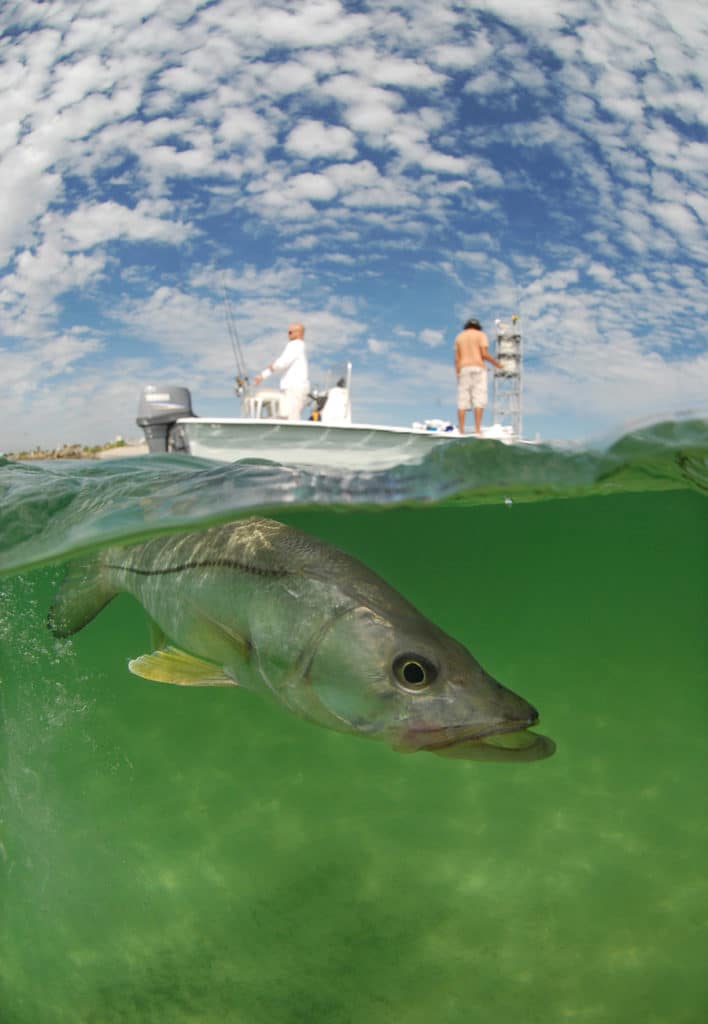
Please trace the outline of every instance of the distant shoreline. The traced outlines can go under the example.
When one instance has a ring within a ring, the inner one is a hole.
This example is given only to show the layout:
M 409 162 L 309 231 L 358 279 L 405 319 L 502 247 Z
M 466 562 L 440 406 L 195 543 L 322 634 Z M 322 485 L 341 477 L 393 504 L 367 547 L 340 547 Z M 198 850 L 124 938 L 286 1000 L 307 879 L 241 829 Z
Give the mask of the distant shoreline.
M 66 444 L 54 449 L 43 449 L 39 447 L 26 451 L 1 453 L 6 459 L 14 461 L 32 461 L 70 459 L 99 459 L 125 457 L 147 454 L 148 448 L 146 443 L 141 441 L 129 442 L 119 439 L 102 445 L 86 446 L 79 444 Z

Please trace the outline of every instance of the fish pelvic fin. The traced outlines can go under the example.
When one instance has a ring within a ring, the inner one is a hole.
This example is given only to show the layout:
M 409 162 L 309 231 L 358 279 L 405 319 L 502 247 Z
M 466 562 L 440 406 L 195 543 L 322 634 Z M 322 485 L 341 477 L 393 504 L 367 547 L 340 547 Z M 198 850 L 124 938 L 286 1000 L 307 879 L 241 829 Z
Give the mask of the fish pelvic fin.
M 106 579 L 99 559 L 94 557 L 77 560 L 70 564 L 65 577 L 55 593 L 48 614 L 47 625 L 56 638 L 66 638 L 79 631 L 95 617 L 112 599 L 118 591 Z
M 149 641 L 154 651 L 159 650 L 168 646 L 168 640 L 166 634 L 162 628 L 152 617 L 148 617 Z
M 238 686 L 238 683 L 225 674 L 220 667 L 206 660 L 192 655 L 171 645 L 129 661 L 128 666 L 130 671 L 137 676 L 154 681 L 183 686 Z

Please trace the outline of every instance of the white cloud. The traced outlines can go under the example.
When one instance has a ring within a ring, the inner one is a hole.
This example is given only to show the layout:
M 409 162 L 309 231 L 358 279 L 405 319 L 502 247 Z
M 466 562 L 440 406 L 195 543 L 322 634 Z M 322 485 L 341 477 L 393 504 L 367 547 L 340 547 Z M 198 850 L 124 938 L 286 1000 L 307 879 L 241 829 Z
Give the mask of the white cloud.
M 465 92 L 471 94 L 477 94 L 494 96 L 504 91 L 507 85 L 505 78 L 501 72 L 493 69 L 488 69 L 479 73 L 475 73 L 467 82 L 465 86 Z
M 431 348 L 436 348 L 442 345 L 445 340 L 445 332 L 441 330 L 429 328 L 426 328 L 421 331 L 419 336 L 421 341 L 427 346 Z
M 309 119 L 300 123 L 290 131 L 285 143 L 288 150 L 305 159 L 315 159 L 319 157 L 346 159 L 355 156 L 355 136 L 349 129 L 340 125 L 330 125 Z
M 314 86 L 316 82 L 316 75 L 312 68 L 295 61 L 288 61 L 282 64 L 263 64 L 260 68 L 262 85 L 265 90 L 281 95 L 300 93 Z
M 268 42 L 289 46 L 319 47 L 340 44 L 354 35 L 365 32 L 368 26 L 367 18 L 362 15 L 344 13 L 338 0 L 305 0 L 296 11 L 290 12 L 266 6 L 258 8 L 258 30 Z
M 236 107 L 227 110 L 219 124 L 218 137 L 232 147 L 245 148 L 250 148 L 254 146 L 262 150 L 273 144 L 275 137 L 273 127 L 266 118 L 245 107 Z
M 332 199 L 338 192 L 330 177 L 324 174 L 303 173 L 290 179 L 289 185 L 295 195 L 315 201 L 323 202 Z
M 103 348 L 102 342 L 94 338 L 82 337 L 77 333 L 48 338 L 34 342 L 21 354 L 9 348 L 0 348 L 3 368 L 3 375 L 7 389 L 7 395 L 24 400 L 38 390 L 44 389 L 44 382 L 72 371 L 75 364 Z
M 375 55 L 372 73 L 373 81 L 382 85 L 421 90 L 427 90 L 441 87 L 445 81 L 445 77 L 436 72 L 423 60 L 402 59 L 389 56 L 383 61 L 378 60 Z
M 385 353 L 389 347 L 387 343 L 372 337 L 367 339 L 367 347 L 369 351 L 375 355 L 381 355 Z
M 96 204 L 82 204 L 63 220 L 62 229 L 70 249 L 89 249 L 100 244 L 119 239 L 134 241 L 152 241 L 177 244 L 185 240 L 190 229 L 184 224 L 170 220 L 156 213 L 160 204 L 142 201 L 133 209 L 109 201 Z M 163 205 L 162 213 L 166 212 Z
M 17 246 L 32 237 L 33 225 L 62 190 L 61 176 L 37 164 L 30 152 L 21 149 L 14 152 L 0 165 L 0 191 L 3 214 L 0 218 L 0 267 L 8 262 Z
M 436 46 L 432 51 L 431 58 L 435 64 L 456 71 L 469 71 L 474 74 L 477 68 L 493 56 L 494 52 L 494 47 L 485 31 L 477 31 L 468 45 L 462 45 L 455 43 L 449 43 Z
M 344 205 L 353 209 L 366 209 L 376 208 L 394 210 L 398 208 L 421 207 L 421 199 L 412 184 L 407 185 L 401 180 L 392 180 L 381 176 L 376 183 L 362 187 L 355 187 L 343 197 Z
M 525 0 L 476 0 L 475 6 L 480 10 L 485 10 L 511 25 L 525 25 L 546 29 L 563 28 L 567 11 L 563 6 L 554 0 L 537 0 L 533 5 L 529 5 Z M 590 14 L 594 5 L 586 0 L 577 0 L 573 12 L 574 17 L 581 18 L 585 13 Z
M 0 283 L 0 328 L 6 335 L 33 339 L 44 335 L 58 313 L 57 297 L 68 290 L 82 287 L 103 270 L 105 257 L 99 253 L 88 256 L 82 253 L 68 254 L 57 235 L 47 236 L 34 250 L 24 250 L 17 255 L 14 272 L 6 274 Z
M 616 276 L 614 271 L 604 264 L 597 262 L 592 262 L 587 268 L 586 272 L 593 278 L 605 285 L 609 285 L 613 283 Z
M 194 68 L 187 66 L 176 66 L 166 69 L 160 76 L 159 83 L 161 87 L 175 93 L 197 93 L 203 91 L 209 84 L 204 75 Z
M 656 203 L 652 208 L 652 212 L 655 217 L 672 230 L 675 235 L 682 236 L 695 237 L 700 234 L 700 226 L 693 212 L 684 205 L 673 202 Z

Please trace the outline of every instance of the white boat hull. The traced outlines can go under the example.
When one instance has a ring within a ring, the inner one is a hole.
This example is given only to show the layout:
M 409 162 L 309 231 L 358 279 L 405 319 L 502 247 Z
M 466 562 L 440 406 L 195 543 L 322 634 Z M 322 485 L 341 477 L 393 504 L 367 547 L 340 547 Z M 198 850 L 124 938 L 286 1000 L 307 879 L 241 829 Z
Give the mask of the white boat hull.
M 236 418 L 194 418 L 177 421 L 184 433 L 190 455 L 225 462 L 231 462 L 247 458 L 264 459 L 286 464 L 329 469 L 360 471 L 376 471 L 404 464 L 419 463 L 435 446 L 479 440 L 472 435 L 461 435 L 456 431 L 444 432 L 359 424 L 353 425 L 329 425 L 308 421 L 295 422 Z

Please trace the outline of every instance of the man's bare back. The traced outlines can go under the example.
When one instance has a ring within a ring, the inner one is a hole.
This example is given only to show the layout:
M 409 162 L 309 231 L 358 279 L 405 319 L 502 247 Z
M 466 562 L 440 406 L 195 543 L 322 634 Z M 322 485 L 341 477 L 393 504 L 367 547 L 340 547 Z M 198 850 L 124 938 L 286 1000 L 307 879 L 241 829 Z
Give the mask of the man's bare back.
M 468 328 L 459 333 L 455 340 L 455 367 L 457 374 L 463 366 L 473 366 L 482 368 L 484 364 L 484 353 L 488 353 L 488 340 L 484 331 L 472 328 Z

